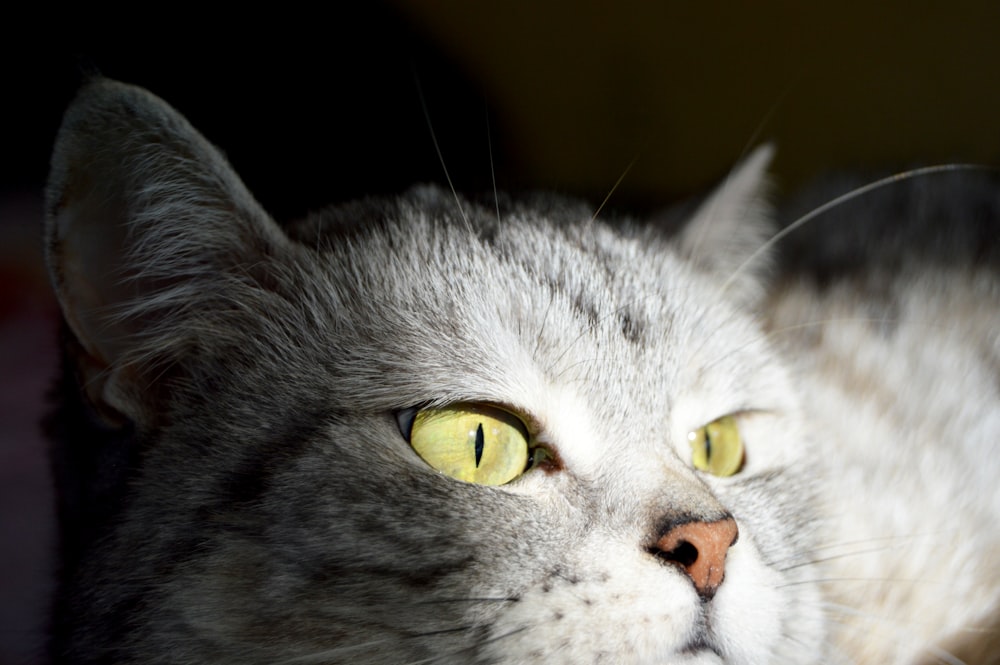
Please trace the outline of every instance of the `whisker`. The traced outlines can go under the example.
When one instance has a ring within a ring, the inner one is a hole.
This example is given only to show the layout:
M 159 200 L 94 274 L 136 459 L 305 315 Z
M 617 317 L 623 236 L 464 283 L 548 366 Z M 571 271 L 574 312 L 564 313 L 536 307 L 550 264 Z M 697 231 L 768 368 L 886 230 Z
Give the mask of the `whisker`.
M 592 357 L 579 360 L 562 368 L 560 372 L 552 377 L 555 380 L 560 380 L 575 368 L 592 364 L 598 361 L 598 358 Z
M 645 297 L 640 299 L 635 299 L 614 309 L 591 323 L 567 344 L 563 350 L 546 368 L 546 373 L 551 372 L 555 367 L 577 343 L 589 333 L 597 329 L 599 325 L 629 309 L 637 303 L 650 298 L 663 296 L 660 294 L 650 294 Z
M 933 623 L 914 620 L 901 621 L 894 618 L 882 615 L 878 615 L 838 603 L 824 603 L 824 612 L 829 620 L 833 621 L 851 630 L 865 630 L 866 636 L 872 629 L 892 633 L 897 640 L 905 640 L 908 634 L 907 630 L 915 626 L 924 625 L 933 625 Z M 925 647 L 925 655 L 929 655 L 945 665 L 967 665 L 965 661 L 939 646 L 930 645 Z M 961 632 L 974 633 L 990 632 L 976 629 L 966 629 Z M 863 627 L 857 624 L 855 620 L 861 620 L 866 622 Z
M 340 659 L 358 651 L 380 646 L 390 642 L 426 638 L 441 635 L 446 635 L 471 631 L 481 626 L 473 624 L 418 633 L 394 635 L 392 639 L 382 639 L 353 644 L 339 645 L 333 648 L 320 651 L 279 661 L 279 665 L 290 665 L 294 663 L 315 663 L 328 662 L 332 659 Z M 442 656 L 437 655 L 431 658 L 412 662 L 417 663 L 433 662 L 439 660 Z M 462 649 L 455 653 L 459 653 L 467 649 Z
M 869 584 L 876 582 L 885 582 L 935 585 L 942 586 L 950 584 L 949 582 L 938 580 L 907 578 L 871 577 L 825 577 L 805 579 L 774 585 L 776 589 L 793 587 L 805 585 L 812 585 L 845 582 L 853 582 Z
M 630 162 L 624 170 L 593 214 L 591 218 L 592 222 L 596 220 L 599 214 L 639 159 L 637 154 Z
M 518 602 L 518 599 L 514 597 L 468 597 L 466 598 L 443 598 L 428 600 L 421 600 L 414 603 L 414 605 L 442 604 L 453 603 L 478 603 L 482 602 L 499 603 L 509 603 Z
M 334 659 L 338 659 L 361 650 L 367 649 L 388 643 L 390 639 L 379 639 L 360 643 L 344 645 L 339 645 L 336 647 L 299 656 L 295 656 L 277 661 L 275 665 L 288 665 L 300 663 L 319 663 L 328 662 Z
M 459 649 L 446 653 L 436 655 L 430 658 L 415 661 L 411 661 L 406 665 L 426 665 L 444 660 L 449 659 L 460 654 L 464 654 L 479 648 L 484 644 L 488 644 L 502 640 L 530 629 L 532 626 L 522 626 L 501 635 L 495 636 L 485 640 L 478 641 L 475 645 Z
M 487 138 L 489 157 L 491 179 L 498 223 L 502 222 L 500 210 L 499 196 L 496 181 L 495 169 L 491 133 L 491 127 L 488 102 L 485 105 Z
M 758 122 L 757 126 L 746 141 L 740 154 L 739 160 L 744 159 L 759 142 L 765 128 L 771 124 L 771 120 L 784 103 L 795 84 L 789 84 L 777 97 Z
M 769 330 L 748 340 L 744 343 L 731 349 L 726 353 L 705 365 L 704 370 L 709 369 L 722 362 L 734 354 L 753 345 L 778 335 L 803 329 L 837 323 L 860 323 L 883 324 L 892 323 L 901 320 L 899 318 L 889 317 L 831 317 L 831 318 L 808 321 Z M 939 321 L 926 321 L 906 320 L 907 325 L 912 325 L 943 330 L 947 330 L 947 325 Z
M 455 200 L 458 209 L 461 216 L 468 227 L 471 227 L 470 222 L 449 172 L 444 159 L 433 125 L 420 80 L 416 73 L 414 73 L 414 78 L 420 103 L 431 138 L 436 152 L 447 182 Z
M 899 545 L 886 545 L 875 547 L 841 553 L 807 560 L 796 563 L 777 569 L 780 572 L 786 572 L 790 570 L 851 557 L 880 552 L 882 552 L 896 548 Z
M 830 543 L 811 548 L 808 552 L 804 552 L 781 559 L 777 559 L 769 562 L 769 565 L 774 566 L 786 561 L 799 560 L 804 556 L 818 553 L 824 551 L 862 545 L 868 545 L 883 541 L 913 541 L 917 539 L 928 538 L 940 538 L 943 533 L 939 531 L 922 534 L 898 535 L 889 535 L 834 543 Z M 888 546 L 887 544 L 886 549 L 897 545 Z
M 740 264 L 723 284 L 720 291 L 724 293 L 746 268 L 783 238 L 800 227 L 831 209 L 853 199 L 864 195 L 872 191 L 904 180 L 937 173 L 965 170 L 996 170 L 992 167 L 978 164 L 960 164 L 950 164 L 934 165 L 907 170 L 883 178 L 851 190 L 815 208 L 776 233 Z
M 797 330 L 840 322 L 866 322 L 881 323 L 887 320 L 883 318 L 846 317 L 840 318 L 821 319 L 782 327 L 764 332 L 731 349 L 714 360 L 706 363 L 701 371 L 706 371 L 745 349 L 775 336 Z M 698 351 L 709 342 L 708 338 L 695 350 Z
M 547 306 L 535 337 L 535 343 L 531 357 L 536 359 L 542 342 L 542 334 L 545 330 L 547 323 L 549 314 L 555 299 L 555 293 L 550 292 Z
M 478 630 L 483 628 L 482 624 L 470 623 L 452 627 L 420 632 L 402 632 L 394 634 L 392 638 L 380 639 L 352 644 L 346 644 L 278 661 L 277 665 L 290 665 L 300 663 L 315 663 L 338 662 L 362 650 L 377 648 L 387 643 L 403 640 L 415 640 Z M 438 598 L 413 602 L 412 606 L 419 606 L 439 604 L 482 603 L 508 603 L 517 602 L 518 598 L 503 596 L 496 597 L 484 596 L 468 597 Z M 442 658 L 469 650 L 468 646 L 447 654 L 436 655 L 428 659 L 413 661 L 413 664 L 434 662 Z M 477 640 L 476 646 L 485 642 Z

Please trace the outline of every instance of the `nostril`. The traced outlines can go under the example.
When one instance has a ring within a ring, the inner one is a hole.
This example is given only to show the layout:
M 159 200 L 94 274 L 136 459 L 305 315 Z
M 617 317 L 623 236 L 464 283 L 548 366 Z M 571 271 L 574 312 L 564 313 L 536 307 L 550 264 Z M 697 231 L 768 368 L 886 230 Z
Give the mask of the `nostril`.
M 680 541 L 671 551 L 657 551 L 655 555 L 667 562 L 678 564 L 685 568 L 692 566 L 697 560 L 699 554 L 697 549 L 694 545 L 687 541 Z

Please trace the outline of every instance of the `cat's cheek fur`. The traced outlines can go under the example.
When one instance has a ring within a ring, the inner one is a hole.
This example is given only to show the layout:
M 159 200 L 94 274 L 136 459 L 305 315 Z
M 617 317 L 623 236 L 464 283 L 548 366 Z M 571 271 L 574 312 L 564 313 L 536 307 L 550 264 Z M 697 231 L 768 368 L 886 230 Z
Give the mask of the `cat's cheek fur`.
M 821 645 L 825 639 L 824 622 L 819 595 L 811 585 L 789 583 L 789 578 L 766 565 L 751 538 L 744 538 L 730 549 L 726 564 L 726 582 L 721 586 L 715 599 L 711 615 L 712 633 L 729 663 L 749 663 L 806 662 L 810 655 L 802 650 L 804 644 Z M 797 635 L 803 643 L 789 644 L 783 637 L 792 634 Z

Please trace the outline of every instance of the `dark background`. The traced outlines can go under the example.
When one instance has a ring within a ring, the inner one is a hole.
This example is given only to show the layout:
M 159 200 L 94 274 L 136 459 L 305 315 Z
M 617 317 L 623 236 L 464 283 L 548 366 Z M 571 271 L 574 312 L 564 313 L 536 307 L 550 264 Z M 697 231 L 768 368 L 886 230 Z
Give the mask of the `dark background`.
M 753 144 L 772 139 L 780 148 L 774 166 L 779 198 L 823 170 L 857 168 L 876 176 L 907 166 L 946 161 L 1000 162 L 1000 3 L 976 2 L 699 3 L 622 1 L 545 3 L 511 0 L 330 4 L 308 12 L 293 5 L 225 11 L 210 5 L 109 10 L 98 6 L 5 12 L 0 122 L 0 664 L 31 663 L 50 567 L 51 507 L 37 422 L 53 360 L 54 309 L 40 260 L 41 195 L 50 147 L 62 113 L 85 70 L 140 84 L 168 100 L 225 151 L 264 206 L 280 219 L 293 218 L 333 201 L 445 179 L 429 132 L 429 116 L 451 175 L 460 190 L 489 191 L 494 177 L 500 189 L 553 188 L 599 202 L 633 161 L 610 205 L 641 211 L 702 189 L 717 179 Z

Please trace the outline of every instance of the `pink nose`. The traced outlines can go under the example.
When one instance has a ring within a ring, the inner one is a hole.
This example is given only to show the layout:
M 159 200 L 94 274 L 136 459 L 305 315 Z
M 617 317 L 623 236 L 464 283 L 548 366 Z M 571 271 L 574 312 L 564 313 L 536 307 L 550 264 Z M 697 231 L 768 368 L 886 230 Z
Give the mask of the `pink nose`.
M 677 566 L 689 576 L 700 596 L 707 599 L 712 598 L 723 581 L 725 574 L 725 562 L 728 550 L 738 539 L 738 528 L 734 518 L 728 517 L 723 519 L 710 522 L 692 521 L 672 527 L 656 543 L 655 554 L 663 560 Z

